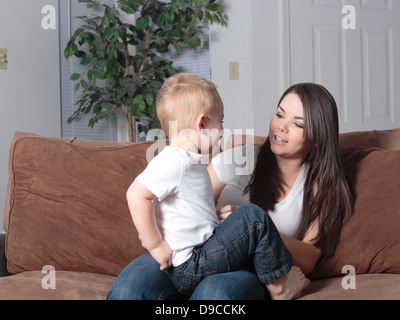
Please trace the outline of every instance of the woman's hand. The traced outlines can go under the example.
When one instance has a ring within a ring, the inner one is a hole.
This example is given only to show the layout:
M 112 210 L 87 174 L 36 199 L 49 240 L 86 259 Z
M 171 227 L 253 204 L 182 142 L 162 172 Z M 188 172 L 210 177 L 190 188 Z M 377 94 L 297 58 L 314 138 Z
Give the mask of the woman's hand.
M 227 219 L 229 215 L 239 208 L 239 206 L 235 205 L 227 205 L 221 208 L 221 209 L 217 211 L 217 213 L 220 223 L 222 223 Z

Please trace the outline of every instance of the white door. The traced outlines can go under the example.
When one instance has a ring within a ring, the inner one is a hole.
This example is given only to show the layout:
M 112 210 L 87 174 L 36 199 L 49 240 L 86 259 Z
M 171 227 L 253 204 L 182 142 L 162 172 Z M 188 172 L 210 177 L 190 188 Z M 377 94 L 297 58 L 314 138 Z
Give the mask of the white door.
M 289 12 L 290 30 L 290 83 L 295 83 L 311 81 L 324 85 L 335 97 L 339 108 L 341 132 L 362 131 L 377 129 L 383 129 L 400 128 L 400 0 L 290 0 Z M 342 24 L 351 26 L 352 18 L 355 18 L 355 29 L 345 29 Z M 349 5 L 355 10 L 342 12 L 345 5 Z

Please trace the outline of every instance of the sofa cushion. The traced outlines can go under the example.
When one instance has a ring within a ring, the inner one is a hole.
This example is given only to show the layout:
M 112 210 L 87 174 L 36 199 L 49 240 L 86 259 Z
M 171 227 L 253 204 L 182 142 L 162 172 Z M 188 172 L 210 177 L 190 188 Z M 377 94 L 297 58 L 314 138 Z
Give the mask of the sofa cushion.
M 0 279 L 0 300 L 105 300 L 105 299 L 115 280 L 115 277 L 102 274 L 66 271 L 56 271 L 54 281 L 55 289 L 49 288 L 50 280 L 46 279 L 46 274 L 39 271 L 28 271 Z M 43 288 L 43 281 L 45 285 Z
M 146 152 L 151 143 L 137 144 L 106 142 L 107 143 L 74 139 L 65 139 L 49 138 L 32 134 L 17 132 L 11 143 L 9 163 L 9 177 L 4 224 L 7 233 L 6 246 L 6 253 L 8 261 L 8 271 L 14 274 L 24 271 L 41 270 L 43 266 L 50 265 L 59 270 L 65 270 L 102 273 L 116 276 L 130 262 L 139 255 L 145 252 L 140 243 L 129 212 L 125 195 L 130 184 L 134 179 L 147 165 Z
M 374 151 L 360 162 L 356 182 L 356 198 L 353 216 L 343 228 L 340 242 L 334 256 L 330 258 L 323 258 L 317 266 L 311 276 L 314 279 L 319 279 L 342 275 L 342 268 L 347 265 L 355 266 L 356 274 L 377 273 L 400 273 L 400 166 L 400 151 Z
M 346 288 L 348 283 L 351 282 L 346 278 L 338 277 L 320 280 L 312 281 L 309 287 L 306 288 L 301 297 L 300 300 L 400 300 L 400 275 L 396 274 L 367 274 L 365 275 L 357 275 L 354 279 L 355 288 Z M 341 285 L 344 281 L 345 286 Z

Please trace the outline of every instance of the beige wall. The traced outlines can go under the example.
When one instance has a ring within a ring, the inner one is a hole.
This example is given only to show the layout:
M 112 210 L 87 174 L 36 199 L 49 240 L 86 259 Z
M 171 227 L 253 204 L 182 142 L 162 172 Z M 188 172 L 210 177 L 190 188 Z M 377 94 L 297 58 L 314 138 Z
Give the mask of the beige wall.
M 6 48 L 8 52 L 8 70 L 0 70 L 0 108 L 1 112 L 0 121 L 0 232 L 2 232 L 3 212 L 8 176 L 8 162 L 9 144 L 15 131 L 27 131 L 50 136 L 58 137 L 61 133 L 60 108 L 59 42 L 58 25 L 55 30 L 50 29 L 46 30 L 42 28 L 42 21 L 47 15 L 42 13 L 42 8 L 47 5 L 52 5 L 58 13 L 58 0 L 0 0 L 0 48 Z
M 228 17 L 228 25 L 223 27 L 212 24 L 211 33 L 211 55 L 212 81 L 217 84 L 225 105 L 225 128 L 232 130 L 237 129 L 241 130 L 254 129 L 256 134 L 265 136 L 269 124 L 269 120 L 275 109 L 281 95 L 288 86 L 286 56 L 285 30 L 285 10 L 286 0 L 224 0 L 224 11 Z M 229 62 L 240 62 L 240 80 L 229 80 Z

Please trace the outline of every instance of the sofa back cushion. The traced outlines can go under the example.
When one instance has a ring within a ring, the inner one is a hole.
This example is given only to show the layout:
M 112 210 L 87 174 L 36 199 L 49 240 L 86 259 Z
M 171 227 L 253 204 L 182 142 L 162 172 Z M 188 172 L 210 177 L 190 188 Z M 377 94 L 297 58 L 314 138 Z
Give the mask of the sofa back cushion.
M 340 134 L 340 146 L 341 150 L 351 149 L 358 148 L 368 148 L 372 147 L 379 148 L 387 150 L 400 150 L 400 129 L 394 129 L 390 130 L 378 130 L 362 132 L 352 132 L 348 133 Z
M 145 252 L 140 243 L 129 212 L 125 195 L 129 186 L 134 179 L 147 165 L 146 152 L 151 143 L 138 144 L 99 142 L 75 139 L 63 139 L 49 138 L 27 133 L 17 132 L 12 140 L 9 159 L 9 180 L 4 221 L 4 226 L 7 233 L 6 252 L 9 272 L 14 273 L 30 270 L 40 270 L 46 265 L 52 265 L 58 270 L 97 272 L 112 275 L 116 275 L 137 256 Z
M 323 258 L 311 275 L 312 279 L 317 279 L 343 275 L 342 270 L 344 266 L 350 265 L 356 268 L 356 274 L 375 273 L 400 273 L 400 162 L 400 151 L 387 151 L 382 150 L 373 152 L 360 162 L 358 169 L 356 181 L 356 198 L 354 210 L 354 214 L 348 223 L 344 225 L 341 235 L 341 239 L 333 258 Z

